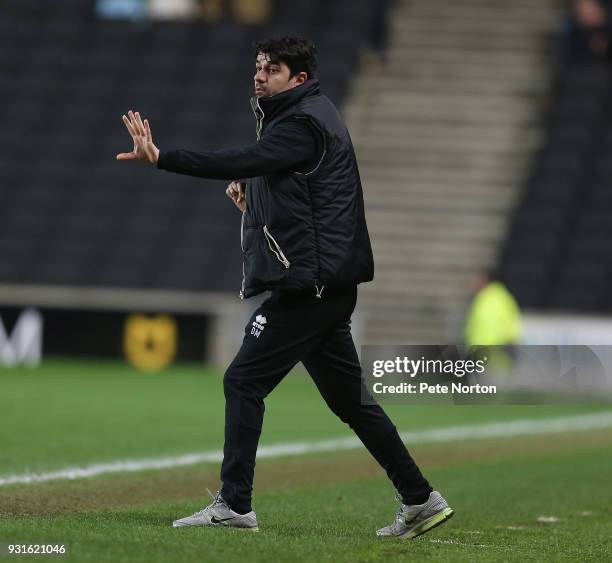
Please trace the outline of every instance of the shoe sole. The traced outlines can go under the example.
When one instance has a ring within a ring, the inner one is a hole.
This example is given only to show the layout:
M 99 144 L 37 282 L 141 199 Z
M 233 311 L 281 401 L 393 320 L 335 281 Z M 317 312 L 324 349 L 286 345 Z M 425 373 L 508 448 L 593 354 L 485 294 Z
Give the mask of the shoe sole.
M 240 532 L 259 532 L 259 527 L 247 527 L 229 526 L 221 524 L 222 525 L 206 526 L 205 527 L 223 528 L 226 529 L 236 530 Z
M 454 515 L 454 511 L 449 506 L 440 512 L 430 517 L 400 536 L 405 539 L 412 539 L 425 533 L 444 523 Z
M 181 525 L 177 526 L 173 524 L 173 528 L 177 529 L 178 528 L 200 527 L 215 528 L 234 529 L 234 530 L 255 532 L 259 532 L 259 527 L 245 527 L 229 526 L 220 524 L 214 525 Z

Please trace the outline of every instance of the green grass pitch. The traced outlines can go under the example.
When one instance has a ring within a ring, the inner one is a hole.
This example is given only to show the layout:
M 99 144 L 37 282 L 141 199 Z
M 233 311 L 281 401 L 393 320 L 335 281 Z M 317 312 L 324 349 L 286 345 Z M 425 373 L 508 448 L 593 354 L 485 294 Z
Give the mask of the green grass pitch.
M 258 460 L 254 504 L 261 530 L 257 534 L 219 529 L 172 529 L 171 522 L 208 504 L 206 488 L 218 488 L 218 464 L 212 463 L 162 470 L 109 474 L 87 479 L 0 486 L 0 542 L 67 543 L 70 553 L 58 559 L 68 561 L 404 561 L 606 561 L 612 552 L 612 495 L 609 482 L 612 463 L 612 428 L 554 434 L 408 445 L 427 477 L 447 498 L 457 513 L 448 523 L 411 542 L 374 536 L 375 529 L 392 521 L 397 505 L 393 499 L 394 491 L 380 469 L 363 449 Z M 64 361 L 48 361 L 39 369 L 0 370 L 0 477 L 122 460 L 176 455 L 191 452 L 221 449 L 223 432 L 223 396 L 220 373 L 195 366 L 174 367 L 162 374 L 144 375 L 116 362 Z M 328 411 L 309 377 L 290 375 L 268 399 L 262 445 L 350 436 L 350 431 Z M 400 430 L 415 430 L 602 411 L 602 406 L 444 406 L 393 406 L 386 409 Z M 13 560 L 36 560 L 40 558 L 19 556 Z

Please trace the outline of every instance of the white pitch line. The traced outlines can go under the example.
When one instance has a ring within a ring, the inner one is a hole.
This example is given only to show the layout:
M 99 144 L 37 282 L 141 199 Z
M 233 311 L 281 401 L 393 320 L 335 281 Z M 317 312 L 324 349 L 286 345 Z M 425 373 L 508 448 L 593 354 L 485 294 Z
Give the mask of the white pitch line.
M 560 518 L 556 516 L 540 516 L 537 518 L 537 522 L 544 523 L 556 523 L 560 522 Z
M 483 544 L 474 544 L 466 543 L 455 540 L 431 539 L 430 543 L 446 544 L 451 545 L 458 545 L 463 547 L 467 547 L 488 548 L 493 546 Z
M 612 427 L 612 411 L 605 411 L 600 413 L 568 416 L 544 419 L 521 419 L 512 421 L 448 427 L 405 432 L 400 434 L 403 441 L 410 445 L 421 443 L 431 443 L 490 438 L 497 438 L 544 434 L 572 431 L 581 431 Z M 0 477 L 0 486 L 23 484 L 65 479 L 87 478 L 109 473 L 132 472 L 187 466 L 203 463 L 217 463 L 222 461 L 223 455 L 221 451 L 211 450 L 197 453 L 190 453 L 178 456 L 132 460 L 121 460 L 82 467 L 69 467 L 54 471 L 38 473 L 24 473 Z M 351 437 L 305 442 L 282 443 L 258 447 L 257 459 L 299 455 L 361 448 L 362 444 L 356 436 Z

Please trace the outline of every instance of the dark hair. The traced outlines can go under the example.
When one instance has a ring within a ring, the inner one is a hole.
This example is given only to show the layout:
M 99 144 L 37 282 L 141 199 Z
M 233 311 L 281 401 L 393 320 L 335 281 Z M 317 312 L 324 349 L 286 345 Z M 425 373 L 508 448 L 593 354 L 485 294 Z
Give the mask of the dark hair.
M 308 76 L 308 79 L 314 78 L 317 65 L 316 47 L 311 41 L 293 36 L 284 36 L 280 38 L 272 38 L 254 43 L 255 53 L 255 58 L 261 53 L 269 56 L 270 62 L 277 63 L 285 63 L 290 71 L 290 78 L 301 72 L 305 72 Z

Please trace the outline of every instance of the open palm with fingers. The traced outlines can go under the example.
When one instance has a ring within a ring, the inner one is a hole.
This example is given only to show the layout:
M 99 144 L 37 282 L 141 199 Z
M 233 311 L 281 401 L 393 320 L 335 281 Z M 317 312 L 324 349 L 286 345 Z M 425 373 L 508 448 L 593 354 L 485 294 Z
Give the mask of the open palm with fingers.
M 117 160 L 134 160 L 151 164 L 156 164 L 159 157 L 159 150 L 153 142 L 150 125 L 148 119 L 142 120 L 139 112 L 133 112 L 130 110 L 127 116 L 123 114 L 122 119 L 132 138 L 134 144 L 132 152 L 126 153 L 121 153 L 116 156 Z

